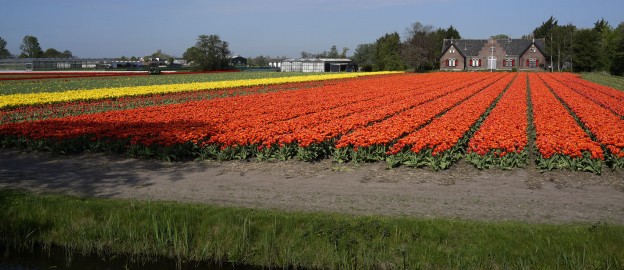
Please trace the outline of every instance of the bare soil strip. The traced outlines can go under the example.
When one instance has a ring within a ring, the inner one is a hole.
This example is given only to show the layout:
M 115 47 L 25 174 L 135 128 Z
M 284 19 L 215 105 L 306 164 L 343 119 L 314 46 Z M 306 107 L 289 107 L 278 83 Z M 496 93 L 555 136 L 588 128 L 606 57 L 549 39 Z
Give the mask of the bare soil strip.
M 3 150 L 0 154 L 0 188 L 24 189 L 38 192 L 70 194 L 84 196 L 148 200 L 162 200 L 214 204 L 228 206 L 276 209 L 290 211 L 306 211 L 372 215 L 413 216 L 428 218 L 456 218 L 476 220 L 509 220 L 546 223 L 589 222 L 624 223 L 624 171 L 606 171 L 601 176 L 583 172 L 555 171 L 541 173 L 533 167 L 508 171 L 493 169 L 480 171 L 462 161 L 445 171 L 434 172 L 429 170 L 403 167 L 386 169 L 386 163 L 358 164 L 337 164 L 327 160 L 315 163 L 297 161 L 275 162 L 236 161 L 222 162 L 205 161 L 170 163 L 151 160 L 141 160 L 103 154 L 86 154 L 67 156 L 57 156 L 47 153 L 24 153 L 12 150 Z

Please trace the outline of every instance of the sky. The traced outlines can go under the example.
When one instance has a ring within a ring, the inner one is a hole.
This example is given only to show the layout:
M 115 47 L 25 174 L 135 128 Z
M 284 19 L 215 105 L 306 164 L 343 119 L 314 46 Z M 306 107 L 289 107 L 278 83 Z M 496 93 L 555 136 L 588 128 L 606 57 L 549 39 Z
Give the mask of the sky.
M 233 55 L 252 57 L 262 55 L 274 57 L 299 57 L 301 52 L 319 53 L 330 49 L 332 45 L 350 48 L 348 55 L 353 53 L 358 44 L 370 43 L 387 33 L 397 32 L 403 37 L 406 28 L 415 22 L 442 28 L 455 27 L 463 38 L 486 39 L 493 35 L 504 34 L 517 38 L 530 33 L 551 16 L 556 18 L 560 25 L 571 23 L 580 28 L 589 28 L 602 17 L 615 27 L 624 20 L 624 0 L 527 0 L 523 1 L 439 0 L 182 0 L 0 0 L 0 36 L 7 41 L 7 50 L 16 55 L 20 53 L 19 47 L 25 34 L 37 37 L 42 49 L 54 48 L 60 51 L 69 50 L 79 58 L 112 58 L 150 55 L 158 50 L 171 55 L 181 57 L 185 50 L 195 44 L 198 34 L 216 34 L 228 43 Z

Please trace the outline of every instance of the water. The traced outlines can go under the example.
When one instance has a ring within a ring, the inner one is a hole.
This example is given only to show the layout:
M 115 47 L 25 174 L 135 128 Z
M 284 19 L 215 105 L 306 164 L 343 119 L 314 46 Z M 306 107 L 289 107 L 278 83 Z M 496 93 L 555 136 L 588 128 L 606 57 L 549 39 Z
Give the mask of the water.
M 255 270 L 260 268 L 245 266 L 234 266 L 230 264 L 218 264 L 206 262 L 194 262 L 178 264 L 176 260 L 164 258 L 147 262 L 138 261 L 125 256 L 114 256 L 105 259 L 92 254 L 88 255 L 74 254 L 70 254 L 59 248 L 52 248 L 45 251 L 40 248 L 33 248 L 33 250 L 21 251 L 0 246 L 0 270 L 80 270 L 84 269 L 97 270 L 138 269 L 163 270 L 168 269 L 191 270 L 199 269 L 230 270 Z

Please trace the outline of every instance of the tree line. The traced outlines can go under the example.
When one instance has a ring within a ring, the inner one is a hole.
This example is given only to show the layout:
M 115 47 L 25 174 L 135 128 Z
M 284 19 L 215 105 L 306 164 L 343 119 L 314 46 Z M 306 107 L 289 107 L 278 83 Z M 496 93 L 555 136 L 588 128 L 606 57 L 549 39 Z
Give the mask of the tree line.
M 21 53 L 17 56 L 20 58 L 73 58 L 72 52 L 68 50 L 60 51 L 54 48 L 49 48 L 44 51 L 41 47 L 38 40 L 35 36 L 26 35 L 23 39 L 20 48 Z M 5 59 L 14 57 L 6 47 L 7 43 L 1 36 L 0 39 L 0 59 Z
M 624 22 L 622 22 L 616 27 L 611 26 L 608 21 L 601 19 L 595 22 L 593 28 L 580 29 L 571 24 L 563 25 L 559 25 L 558 20 L 552 16 L 531 33 L 523 38 L 545 38 L 545 51 L 547 58 L 552 59 L 552 70 L 572 70 L 577 72 L 592 71 L 602 71 L 609 72 L 614 75 L 624 75 Z
M 596 21 L 593 28 L 580 29 L 571 24 L 559 25 L 558 20 L 552 16 L 529 34 L 523 36 L 524 39 L 545 38 L 544 54 L 551 61 L 550 69 L 559 71 L 570 70 L 577 72 L 590 71 L 604 71 L 616 75 L 624 75 L 624 21 L 615 28 L 603 19 Z M 403 38 L 398 32 L 387 33 L 371 43 L 359 44 L 350 58 L 366 71 L 399 70 L 412 69 L 416 71 L 424 71 L 438 68 L 444 39 L 462 39 L 459 31 L 451 25 L 447 28 L 437 28 L 416 22 L 406 28 Z M 209 70 L 230 69 L 229 57 L 230 57 L 229 43 L 223 40 L 217 35 L 199 35 L 195 44 L 186 50 L 183 56 L 195 70 Z M 42 51 L 36 36 L 25 36 L 20 47 L 22 58 L 69 58 L 73 55 L 67 50 L 61 52 L 53 48 Z M 335 44 L 329 50 L 319 53 L 301 52 L 301 58 L 347 58 L 348 48 L 344 47 L 340 52 Z M 266 66 L 271 58 L 266 56 L 259 56 L 248 60 L 249 65 Z M 13 57 L 6 47 L 6 41 L 0 37 L 0 59 Z M 170 60 L 170 56 L 159 51 L 150 56 Z M 491 38 L 507 38 L 507 35 L 496 35 Z

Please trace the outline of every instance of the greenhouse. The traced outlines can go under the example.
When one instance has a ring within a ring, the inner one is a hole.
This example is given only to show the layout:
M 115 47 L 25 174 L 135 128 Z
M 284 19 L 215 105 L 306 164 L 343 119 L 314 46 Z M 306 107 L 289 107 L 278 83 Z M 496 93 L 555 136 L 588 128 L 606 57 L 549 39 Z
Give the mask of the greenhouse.
M 0 70 L 32 71 L 48 71 L 71 70 L 103 70 L 112 68 L 113 59 L 90 59 L 68 58 L 20 58 L 18 59 L 4 59 L 0 60 Z
M 324 58 L 316 59 L 300 58 L 302 59 L 286 59 L 281 62 L 281 71 L 284 72 L 350 72 L 357 71 L 357 66 L 349 59 Z

